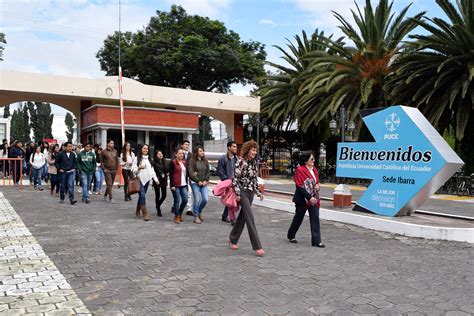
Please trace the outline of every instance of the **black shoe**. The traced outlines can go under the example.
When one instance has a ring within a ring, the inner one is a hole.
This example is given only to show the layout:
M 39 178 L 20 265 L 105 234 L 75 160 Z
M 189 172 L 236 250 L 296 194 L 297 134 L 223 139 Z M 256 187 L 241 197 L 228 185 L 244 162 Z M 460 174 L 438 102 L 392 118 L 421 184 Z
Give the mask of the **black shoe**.
M 77 203 L 77 201 L 75 200 L 70 200 L 70 204 L 73 205 Z
M 132 199 L 130 195 L 128 195 L 128 200 L 131 201 L 132 201 Z
M 229 223 L 230 221 L 227 216 L 222 216 L 222 221 L 225 222 Z
M 297 243 L 298 241 L 297 240 L 293 238 L 294 239 L 289 239 L 289 242 L 292 243 Z
M 162 217 L 162 213 L 160 209 L 157 210 L 157 215 L 158 217 Z
M 231 226 L 235 226 L 235 220 L 230 220 Z
M 89 204 L 90 203 L 90 199 L 88 198 L 86 198 L 85 201 L 86 204 Z
M 59 203 L 62 203 L 60 204 L 64 203 L 64 199 L 60 199 Z
M 187 210 L 186 215 L 190 216 L 194 216 L 194 215 L 192 211 L 188 211 Z
M 124 201 L 127 201 L 125 202 L 129 201 L 128 196 L 125 196 L 124 199 Z
M 317 244 L 313 244 L 312 246 L 314 247 L 325 248 L 325 245 L 321 243 Z

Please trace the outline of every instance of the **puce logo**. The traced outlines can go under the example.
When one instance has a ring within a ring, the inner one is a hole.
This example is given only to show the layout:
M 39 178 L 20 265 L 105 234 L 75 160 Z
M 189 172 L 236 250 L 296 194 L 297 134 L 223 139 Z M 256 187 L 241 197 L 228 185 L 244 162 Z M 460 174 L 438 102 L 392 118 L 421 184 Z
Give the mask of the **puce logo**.
M 400 135 L 393 132 L 396 131 L 400 125 L 400 119 L 398 115 L 394 113 L 392 113 L 386 118 L 385 122 L 385 126 L 390 133 L 388 134 L 384 134 L 384 139 L 393 139 L 398 140 Z

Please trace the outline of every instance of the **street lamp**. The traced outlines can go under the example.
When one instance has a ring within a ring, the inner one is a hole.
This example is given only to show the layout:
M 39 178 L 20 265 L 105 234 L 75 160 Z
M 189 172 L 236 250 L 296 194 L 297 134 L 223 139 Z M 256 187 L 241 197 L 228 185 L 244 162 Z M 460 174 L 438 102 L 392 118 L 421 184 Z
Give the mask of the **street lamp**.
M 349 119 L 346 115 L 346 110 L 343 104 L 342 106 L 341 104 L 339 116 L 338 118 L 337 116 L 335 120 L 333 117 L 329 124 L 329 127 L 331 131 L 332 135 L 335 135 L 337 131 L 338 123 L 337 121 L 339 121 L 340 132 L 341 136 L 341 142 L 345 142 L 345 134 L 346 130 L 350 132 L 351 136 L 355 129 L 355 124 L 353 120 L 348 121 L 350 120 Z M 344 180 L 344 178 L 340 178 L 340 184 L 343 184 Z M 341 188 L 344 188 L 344 184 L 343 187 Z
M 269 129 L 267 125 L 264 125 L 263 130 L 263 131 L 265 138 L 266 138 L 269 131 Z
M 344 106 L 342 105 L 340 108 L 340 113 L 338 118 L 337 116 L 335 120 L 333 117 L 329 123 L 329 127 L 332 135 L 335 135 L 337 131 L 338 126 L 338 122 L 336 121 L 339 121 L 340 132 L 341 136 L 341 141 L 345 143 L 345 134 L 346 130 L 352 134 L 355 130 L 355 122 L 352 120 L 349 121 L 349 119 L 346 115 L 346 111 Z
M 249 133 L 250 137 L 252 137 L 253 127 L 250 122 L 247 128 L 247 129 Z
M 260 146 L 260 119 L 258 115 L 257 120 L 257 129 L 256 127 L 257 137 L 256 141 L 259 146 Z M 247 127 L 247 130 L 250 136 L 251 139 L 254 128 L 250 121 Z M 269 127 L 266 125 L 264 125 L 262 129 L 263 132 L 265 137 L 266 138 L 269 131 Z

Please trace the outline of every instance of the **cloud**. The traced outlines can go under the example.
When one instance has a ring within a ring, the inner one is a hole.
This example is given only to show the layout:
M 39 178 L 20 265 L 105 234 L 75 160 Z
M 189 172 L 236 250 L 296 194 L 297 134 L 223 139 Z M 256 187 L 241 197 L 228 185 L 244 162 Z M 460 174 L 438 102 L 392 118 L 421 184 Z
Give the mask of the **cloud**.
M 309 18 L 313 27 L 318 28 L 325 31 L 326 34 L 333 34 L 338 37 L 342 35 L 342 32 L 338 29 L 339 21 L 334 16 L 333 10 L 334 11 L 339 13 L 351 23 L 353 21 L 350 9 L 355 9 L 354 0 L 336 0 L 338 1 L 330 0 L 295 0 L 295 4 L 299 10 L 309 13 Z M 360 6 L 361 0 L 356 1 Z
M 104 1 L 99 4 L 81 0 L 65 1 L 41 0 L 39 1 L 13 1 L 3 2 L 0 11 L 1 18 L 0 31 L 5 32 L 8 43 L 4 52 L 4 61 L 0 65 L 1 69 L 10 69 L 34 72 L 85 77 L 100 77 L 104 76 L 95 55 L 103 43 L 104 39 L 118 29 L 118 6 L 116 1 Z M 143 6 L 139 6 L 131 2 L 122 3 L 122 31 L 135 31 L 143 27 L 155 12 L 154 8 Z
M 63 142 L 67 140 L 66 133 L 67 128 L 64 122 L 65 118 L 65 115 L 59 115 L 55 114 L 54 116 L 52 125 L 53 137 L 58 140 L 59 143 Z
M 258 21 L 259 24 L 268 25 L 276 26 L 276 23 L 274 21 L 265 19 L 262 19 Z
M 232 85 L 231 86 L 232 94 L 238 96 L 242 96 L 247 97 L 245 96 L 250 96 L 250 92 L 254 89 L 255 89 L 255 86 L 251 84 L 244 85 L 238 84 L 234 84 Z
M 165 1 L 171 5 L 174 4 L 182 6 L 189 14 L 192 14 L 206 16 L 212 19 L 217 19 L 221 21 L 227 20 L 227 13 L 230 6 L 230 0 L 167 0 Z

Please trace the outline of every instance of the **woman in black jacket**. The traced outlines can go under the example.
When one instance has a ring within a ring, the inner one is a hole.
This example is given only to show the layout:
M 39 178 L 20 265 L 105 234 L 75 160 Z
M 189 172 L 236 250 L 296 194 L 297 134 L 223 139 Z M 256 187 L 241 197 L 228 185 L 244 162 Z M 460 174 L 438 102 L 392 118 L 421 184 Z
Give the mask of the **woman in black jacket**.
M 296 189 L 293 198 L 296 210 L 293 220 L 287 234 L 287 237 L 291 243 L 297 243 L 295 236 L 304 218 L 306 211 L 310 212 L 309 213 L 312 241 L 312 246 L 322 248 L 326 247 L 321 242 L 319 214 L 320 202 L 319 192 L 320 188 L 318 173 L 314 165 L 315 158 L 311 151 L 305 151 L 300 154 L 300 165 L 296 170 L 294 178 Z
M 157 149 L 155 152 L 153 163 L 154 170 L 159 180 L 159 184 L 153 183 L 155 192 L 155 201 L 157 212 L 157 217 L 162 217 L 161 205 L 166 198 L 167 194 L 168 168 L 162 152 L 162 151 Z

